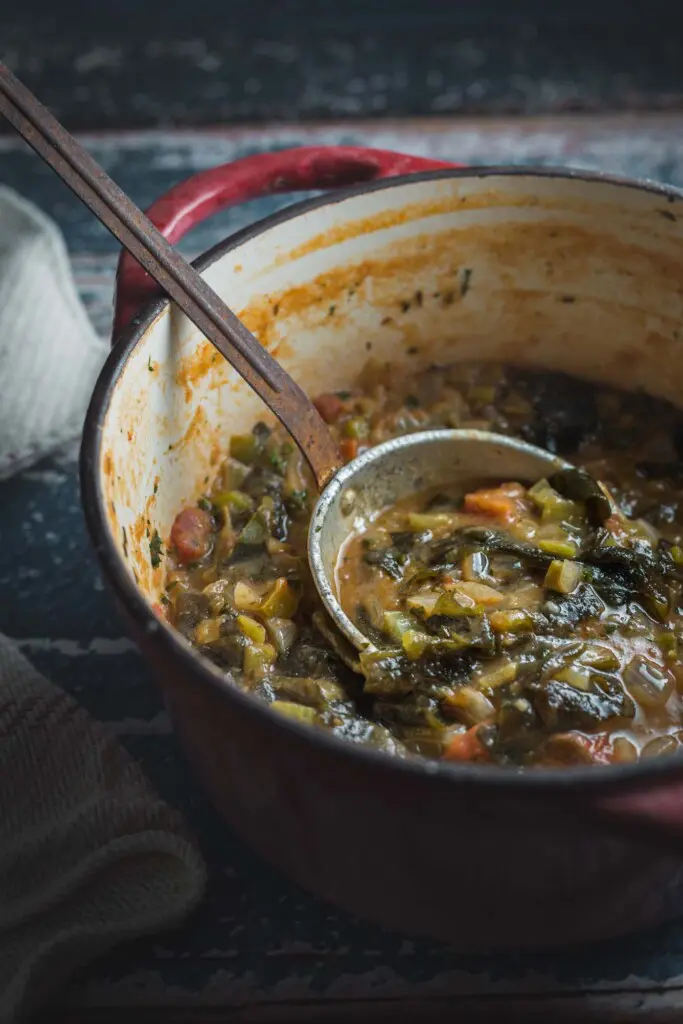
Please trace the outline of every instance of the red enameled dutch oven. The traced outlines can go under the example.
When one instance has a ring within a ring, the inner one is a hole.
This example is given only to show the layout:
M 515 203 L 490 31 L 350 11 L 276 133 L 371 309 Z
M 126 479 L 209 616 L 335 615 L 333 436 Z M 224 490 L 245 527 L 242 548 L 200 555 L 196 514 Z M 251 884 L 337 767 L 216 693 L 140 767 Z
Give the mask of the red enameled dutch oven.
M 263 412 L 258 399 L 126 255 L 119 265 L 115 344 L 93 394 L 82 448 L 82 491 L 87 522 L 107 581 L 158 682 L 185 749 L 218 808 L 251 845 L 297 882 L 351 911 L 409 933 L 440 937 L 463 949 L 542 946 L 609 937 L 659 922 L 683 912 L 683 759 L 672 757 L 626 766 L 514 773 L 503 769 L 396 760 L 286 719 L 238 689 L 168 626 L 158 608 L 165 570 L 151 558 L 149 536 L 168 537 L 176 511 L 200 494 L 221 460 L 230 434 L 247 430 Z M 173 189 L 150 209 L 152 219 L 172 242 L 210 214 L 241 201 L 269 193 L 323 188 L 333 193 L 289 207 L 222 242 L 196 262 L 201 272 L 310 394 L 349 386 L 369 354 L 410 368 L 474 358 L 503 360 L 564 371 L 680 401 L 683 391 L 683 192 L 653 184 L 567 170 L 461 169 L 392 153 L 352 148 L 309 148 L 256 156 L 197 175 Z

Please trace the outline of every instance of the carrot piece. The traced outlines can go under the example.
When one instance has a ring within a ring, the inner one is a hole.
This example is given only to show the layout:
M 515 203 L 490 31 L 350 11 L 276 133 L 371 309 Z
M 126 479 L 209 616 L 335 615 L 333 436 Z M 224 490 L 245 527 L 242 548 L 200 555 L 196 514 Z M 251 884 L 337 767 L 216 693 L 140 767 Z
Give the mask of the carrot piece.
M 478 737 L 479 724 L 470 727 L 466 732 L 456 734 L 449 743 L 443 755 L 443 760 L 456 761 L 478 761 L 487 759 L 487 754 Z
M 176 518 L 171 531 L 171 542 L 175 549 L 181 562 L 186 563 L 198 561 L 207 555 L 211 546 L 211 535 L 213 527 L 213 520 L 207 511 L 196 507 L 182 509 Z
M 357 439 L 353 438 L 343 438 L 340 442 L 340 451 L 344 462 L 350 462 L 355 458 L 358 452 L 359 443 Z
M 520 515 L 519 501 L 521 486 L 513 484 L 493 489 L 482 489 L 465 495 L 463 507 L 466 512 L 488 516 L 509 523 L 515 521 Z
M 315 398 L 313 403 L 326 423 L 330 424 L 336 422 L 344 408 L 343 402 L 335 393 L 325 393 Z

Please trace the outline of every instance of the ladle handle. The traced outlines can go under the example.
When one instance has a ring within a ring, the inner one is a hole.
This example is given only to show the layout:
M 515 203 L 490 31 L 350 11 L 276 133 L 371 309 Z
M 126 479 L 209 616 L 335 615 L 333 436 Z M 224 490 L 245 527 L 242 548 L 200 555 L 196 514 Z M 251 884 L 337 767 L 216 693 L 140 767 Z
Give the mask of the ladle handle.
M 351 146 L 311 146 L 254 155 L 198 173 L 179 183 L 153 203 L 146 212 L 148 217 L 170 243 L 176 243 L 190 230 L 214 214 L 248 200 L 271 194 L 341 187 L 406 174 L 458 165 L 382 150 Z M 117 337 L 140 309 L 158 291 L 155 282 L 139 263 L 124 249 L 118 263 L 113 339 Z
M 319 488 L 323 488 L 339 466 L 340 460 L 337 445 L 324 421 L 308 397 L 227 306 L 223 300 L 179 253 L 37 98 L 0 61 L 0 111 L 18 132 L 145 269 L 242 376 L 287 428 L 308 461 Z

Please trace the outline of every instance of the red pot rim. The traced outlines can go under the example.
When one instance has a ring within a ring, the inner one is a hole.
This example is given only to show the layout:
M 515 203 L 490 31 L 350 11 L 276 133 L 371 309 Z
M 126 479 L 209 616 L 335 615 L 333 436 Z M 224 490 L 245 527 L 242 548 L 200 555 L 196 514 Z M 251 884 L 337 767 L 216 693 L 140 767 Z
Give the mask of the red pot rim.
M 171 300 L 162 296 L 148 303 L 126 328 L 111 351 L 97 380 L 86 416 L 80 454 L 81 498 L 86 524 L 101 567 L 114 592 L 144 632 L 148 634 L 198 682 L 217 688 L 226 700 L 235 701 L 267 730 L 285 731 L 341 760 L 364 762 L 379 772 L 406 775 L 431 785 L 438 779 L 443 786 L 475 786 L 483 789 L 544 794 L 553 789 L 571 793 L 589 786 L 594 795 L 628 785 L 631 790 L 659 779 L 671 783 L 683 779 L 683 755 L 626 764 L 558 769 L 542 768 L 526 771 L 494 766 L 396 758 L 274 713 L 264 701 L 248 694 L 226 679 L 219 669 L 189 646 L 168 622 L 159 620 L 129 574 L 107 527 L 106 501 L 99 472 L 103 426 L 113 391 L 136 344 Z M 478 178 L 498 176 L 557 178 L 607 184 L 661 195 L 667 202 L 683 202 L 683 189 L 648 180 L 561 167 L 499 166 L 439 169 L 382 179 L 341 189 L 287 207 L 252 224 L 216 244 L 192 262 L 201 273 L 232 250 L 273 227 L 315 209 L 378 190 L 399 187 L 405 184 L 453 178 Z

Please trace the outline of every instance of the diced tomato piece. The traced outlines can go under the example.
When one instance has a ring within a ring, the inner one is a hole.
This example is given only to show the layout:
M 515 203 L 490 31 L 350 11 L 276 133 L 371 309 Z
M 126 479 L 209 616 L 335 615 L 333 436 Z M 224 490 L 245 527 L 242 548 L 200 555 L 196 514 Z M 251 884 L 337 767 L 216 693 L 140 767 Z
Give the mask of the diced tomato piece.
M 345 463 L 352 461 L 358 453 L 359 443 L 357 439 L 349 438 L 343 438 L 340 442 L 340 452 Z
M 443 760 L 456 761 L 477 761 L 486 760 L 488 756 L 478 737 L 479 725 L 475 725 L 465 732 L 456 734 L 449 743 L 443 755 Z
M 335 393 L 325 393 L 314 399 L 314 404 L 323 419 L 329 424 L 336 422 L 344 408 L 342 400 Z
M 614 756 L 613 743 L 613 737 L 607 733 L 602 733 L 594 735 L 587 735 L 574 731 L 564 733 L 557 733 L 550 737 L 544 746 L 544 763 L 556 766 L 591 764 L 611 764 Z
M 607 733 L 602 733 L 592 736 L 586 736 L 579 734 L 575 734 L 574 738 L 577 745 L 583 747 L 586 752 L 588 759 L 595 764 L 607 764 L 612 763 L 613 757 L 613 737 Z
M 213 528 L 213 520 L 208 512 L 197 507 L 190 507 L 182 510 L 176 518 L 171 533 L 171 542 L 174 547 L 181 562 L 188 563 L 199 561 L 207 555 L 211 546 L 211 535 Z

